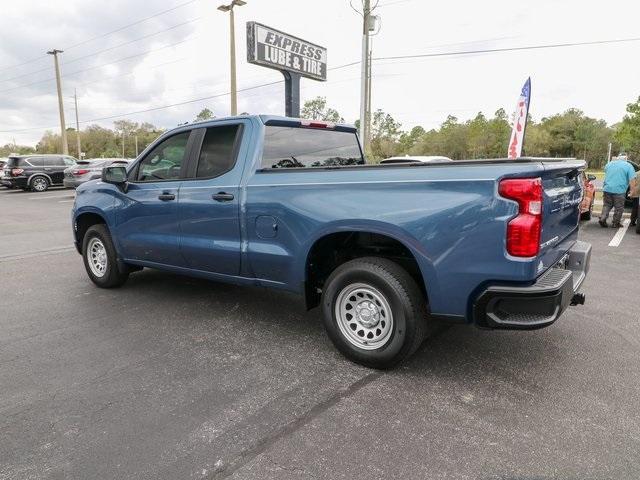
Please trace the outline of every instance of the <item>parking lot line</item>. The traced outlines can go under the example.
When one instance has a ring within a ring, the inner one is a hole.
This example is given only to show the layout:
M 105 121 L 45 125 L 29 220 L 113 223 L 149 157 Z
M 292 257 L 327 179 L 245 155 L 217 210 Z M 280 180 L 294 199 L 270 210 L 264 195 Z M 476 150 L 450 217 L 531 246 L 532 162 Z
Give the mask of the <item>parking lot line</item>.
M 70 199 L 72 200 L 63 200 L 57 202 L 59 203 L 71 203 L 75 201 L 75 199 Z
M 63 198 L 68 197 L 73 195 L 67 192 L 63 192 L 63 194 L 53 195 L 40 196 L 36 196 L 28 197 L 29 200 L 41 200 L 57 198 Z
M 618 230 L 612 239 L 609 244 L 610 247 L 618 247 L 620 244 L 630 224 L 630 219 L 625 219 L 622 223 L 622 227 L 618 229 Z

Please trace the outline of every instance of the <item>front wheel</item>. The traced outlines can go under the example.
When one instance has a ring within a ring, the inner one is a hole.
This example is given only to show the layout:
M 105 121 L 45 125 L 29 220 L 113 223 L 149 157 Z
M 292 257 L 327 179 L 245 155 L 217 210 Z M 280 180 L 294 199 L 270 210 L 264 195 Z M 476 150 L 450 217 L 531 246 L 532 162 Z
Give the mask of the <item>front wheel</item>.
M 129 276 L 129 272 L 121 272 L 118 267 L 116 252 L 109 231 L 105 225 L 100 224 L 89 227 L 85 235 L 83 241 L 83 257 L 85 268 L 89 277 L 93 283 L 102 288 L 111 288 L 120 286 L 125 283 Z
M 325 283 L 322 301 L 325 328 L 336 348 L 353 361 L 369 367 L 378 368 L 389 368 L 412 354 L 422 343 L 426 331 L 427 311 L 424 295 L 412 277 L 399 265 L 388 259 L 373 257 L 366 257 L 347 262 L 335 269 Z

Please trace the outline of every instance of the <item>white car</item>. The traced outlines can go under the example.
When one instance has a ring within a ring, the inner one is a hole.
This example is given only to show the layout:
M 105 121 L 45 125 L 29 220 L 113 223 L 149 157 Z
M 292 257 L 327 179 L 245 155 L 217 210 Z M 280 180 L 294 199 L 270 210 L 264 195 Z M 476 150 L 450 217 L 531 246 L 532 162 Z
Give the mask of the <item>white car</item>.
M 0 159 L 0 181 L 4 176 L 4 167 L 6 164 L 9 158 L 3 157 L 1 158 Z
M 452 162 L 453 160 L 447 157 L 443 156 L 406 156 L 404 157 L 392 157 L 385 159 L 380 162 L 382 164 L 412 163 L 437 163 Z

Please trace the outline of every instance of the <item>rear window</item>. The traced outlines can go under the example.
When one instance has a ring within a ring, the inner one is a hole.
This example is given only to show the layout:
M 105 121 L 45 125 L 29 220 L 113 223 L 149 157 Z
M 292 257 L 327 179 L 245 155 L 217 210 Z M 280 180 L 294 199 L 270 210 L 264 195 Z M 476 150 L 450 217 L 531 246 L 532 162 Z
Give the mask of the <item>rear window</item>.
M 267 126 L 265 132 L 262 168 L 292 168 L 360 165 L 365 163 L 355 133 L 338 131 L 277 126 Z
M 239 126 L 237 125 L 227 125 L 208 128 L 204 137 L 199 158 L 196 176 L 199 178 L 207 178 L 216 177 L 221 175 L 232 169 L 235 164 L 235 157 L 233 152 Z
M 12 168 L 29 166 L 29 165 L 24 158 L 20 158 L 10 157 L 7 162 L 6 166 Z

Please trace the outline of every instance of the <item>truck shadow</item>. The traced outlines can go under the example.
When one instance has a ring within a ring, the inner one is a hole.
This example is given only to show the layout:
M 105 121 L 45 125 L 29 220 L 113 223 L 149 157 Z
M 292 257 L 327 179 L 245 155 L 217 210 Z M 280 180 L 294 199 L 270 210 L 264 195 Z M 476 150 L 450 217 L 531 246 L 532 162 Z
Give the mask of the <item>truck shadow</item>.
M 205 325 L 223 321 L 234 322 L 240 330 L 238 334 L 242 335 L 244 330 L 252 334 L 263 329 L 271 335 L 280 335 L 282 343 L 291 342 L 290 349 L 303 337 L 319 346 L 314 354 L 326 355 L 332 359 L 339 355 L 325 334 L 319 308 L 307 312 L 301 298 L 295 295 L 259 287 L 236 286 L 146 269 L 130 276 L 129 282 L 120 290 L 134 302 L 143 298 L 162 310 L 166 306 L 180 304 L 186 307 L 184 316 L 180 321 L 201 323 Z M 562 332 L 563 317 L 558 324 L 542 330 L 530 331 L 483 331 L 471 325 L 456 325 L 438 324 L 414 356 L 387 374 L 422 375 L 426 373 L 447 376 L 473 376 L 480 378 L 489 373 L 503 372 L 508 377 L 513 372 L 543 372 L 562 361 L 568 354 L 562 346 L 562 339 L 566 340 L 566 332 Z M 246 349 L 263 348 L 251 344 L 248 339 Z

